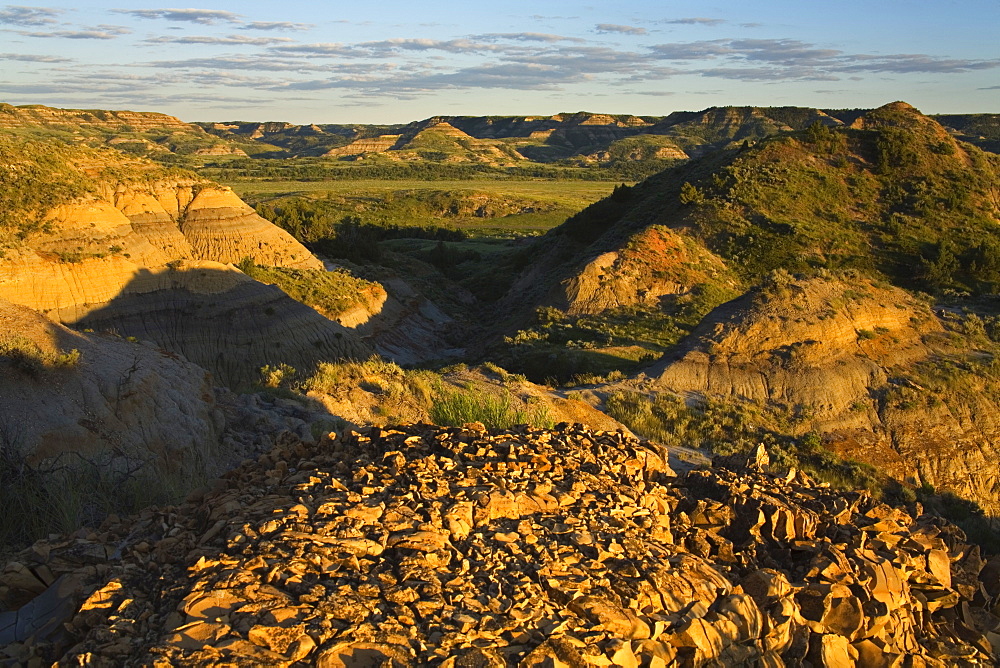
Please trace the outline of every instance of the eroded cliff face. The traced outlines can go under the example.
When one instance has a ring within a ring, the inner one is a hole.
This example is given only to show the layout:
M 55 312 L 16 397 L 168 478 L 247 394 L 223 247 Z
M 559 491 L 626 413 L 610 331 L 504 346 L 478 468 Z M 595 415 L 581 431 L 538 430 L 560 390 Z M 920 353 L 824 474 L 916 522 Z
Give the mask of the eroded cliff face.
M 252 258 L 257 264 L 305 269 L 323 269 L 322 263 L 289 234 L 258 215 L 228 188 L 208 187 L 199 190 L 179 221 L 181 231 L 191 244 L 193 258 L 228 263 L 235 263 L 246 257 Z
M 189 181 L 158 182 L 147 186 L 125 186 L 102 193 L 100 197 L 61 205 L 48 213 L 46 230 L 29 237 L 23 245 L 7 250 L 0 262 L 0 297 L 46 312 L 65 322 L 74 322 L 78 317 L 123 292 L 136 293 L 160 288 L 158 283 L 147 278 L 163 272 L 166 263 L 180 259 L 235 263 L 248 256 L 261 265 L 321 269 L 323 264 L 291 236 L 259 216 L 228 188 Z
M 848 280 L 841 278 L 781 279 L 713 311 L 678 350 L 648 369 L 640 385 L 655 391 L 666 391 L 697 399 L 751 403 L 772 414 L 795 418 L 783 427 L 802 434 L 812 431 L 822 434 L 826 445 L 842 456 L 870 463 L 894 478 L 919 485 L 924 482 L 978 502 L 990 515 L 1000 515 L 1000 424 L 993 378 L 988 369 L 975 367 L 977 357 L 990 357 L 967 342 L 952 346 L 959 334 L 946 331 L 942 320 L 926 305 L 902 290 L 856 276 Z

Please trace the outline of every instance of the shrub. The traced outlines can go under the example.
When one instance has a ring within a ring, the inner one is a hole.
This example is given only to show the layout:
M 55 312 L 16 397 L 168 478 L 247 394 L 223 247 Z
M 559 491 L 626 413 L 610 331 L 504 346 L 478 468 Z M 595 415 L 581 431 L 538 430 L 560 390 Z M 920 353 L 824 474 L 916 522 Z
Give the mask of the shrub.
M 695 186 L 688 182 L 684 182 L 679 193 L 679 201 L 683 204 L 700 204 L 706 200 L 704 193 Z
M 261 379 L 261 383 L 264 387 L 275 389 L 291 381 L 297 373 L 295 369 L 289 365 L 281 363 L 276 366 L 266 365 L 259 370 Z

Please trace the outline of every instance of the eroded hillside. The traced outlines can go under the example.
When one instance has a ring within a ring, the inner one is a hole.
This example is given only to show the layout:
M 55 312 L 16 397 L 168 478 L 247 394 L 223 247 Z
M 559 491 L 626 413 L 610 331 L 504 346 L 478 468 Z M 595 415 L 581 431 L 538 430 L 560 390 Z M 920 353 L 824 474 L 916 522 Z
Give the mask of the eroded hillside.
M 851 127 L 819 122 L 803 132 L 763 139 L 752 145 L 715 152 L 617 192 L 573 217 L 537 242 L 534 257 L 503 302 L 512 314 L 505 360 L 516 370 L 593 385 L 600 402 L 638 390 L 650 396 L 681 396 L 694 414 L 707 404 L 741 406 L 759 413 L 758 424 L 799 439 L 815 432 L 839 456 L 872 464 L 910 487 L 947 489 L 980 503 L 992 515 L 998 507 L 993 397 L 993 306 L 987 296 L 997 287 L 1000 169 L 997 158 L 956 140 L 941 125 L 901 102 L 847 120 Z M 645 424 L 631 423 L 641 433 L 659 420 L 663 433 L 684 427 L 668 409 L 660 418 L 644 413 Z M 601 384 L 609 370 L 617 378 L 654 354 L 664 357 L 632 379 Z

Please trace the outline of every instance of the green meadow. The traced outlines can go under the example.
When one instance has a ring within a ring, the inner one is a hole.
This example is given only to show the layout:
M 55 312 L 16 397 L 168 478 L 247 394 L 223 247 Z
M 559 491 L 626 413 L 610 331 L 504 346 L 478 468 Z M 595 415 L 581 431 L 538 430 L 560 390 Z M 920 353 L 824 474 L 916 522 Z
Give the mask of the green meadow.
M 414 180 L 245 181 L 227 183 L 238 194 L 269 218 L 281 218 L 281 214 L 296 209 L 320 211 L 327 220 L 354 219 L 365 225 L 412 227 L 439 227 L 463 231 L 474 236 L 536 235 L 560 224 L 569 216 L 610 194 L 618 183 L 602 181 L 525 180 L 432 181 Z

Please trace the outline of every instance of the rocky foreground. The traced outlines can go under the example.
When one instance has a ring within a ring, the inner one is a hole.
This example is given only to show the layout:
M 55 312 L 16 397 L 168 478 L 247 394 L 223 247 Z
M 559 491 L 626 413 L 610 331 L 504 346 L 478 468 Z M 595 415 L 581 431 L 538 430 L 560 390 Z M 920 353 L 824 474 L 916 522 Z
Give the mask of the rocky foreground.
M 731 462 L 689 470 L 667 449 L 618 434 L 571 427 L 490 432 L 468 425 L 462 429 L 412 425 L 350 433 L 312 445 L 288 435 L 274 451 L 229 473 L 212 491 L 192 496 L 181 506 L 149 510 L 129 520 L 109 519 L 101 529 L 35 544 L 0 574 L 0 602 L 16 612 L 0 613 L 0 664 L 126 665 L 513 666 L 732 666 L 736 665 L 893 666 L 991 665 L 1000 620 L 989 612 L 1000 599 L 1000 560 L 985 561 L 959 529 L 938 518 L 883 505 L 863 492 L 840 493 L 796 473 L 771 474 L 761 451 L 747 467 Z

